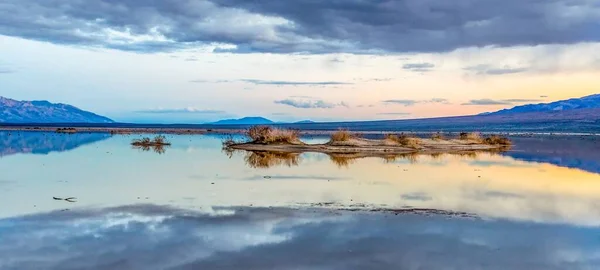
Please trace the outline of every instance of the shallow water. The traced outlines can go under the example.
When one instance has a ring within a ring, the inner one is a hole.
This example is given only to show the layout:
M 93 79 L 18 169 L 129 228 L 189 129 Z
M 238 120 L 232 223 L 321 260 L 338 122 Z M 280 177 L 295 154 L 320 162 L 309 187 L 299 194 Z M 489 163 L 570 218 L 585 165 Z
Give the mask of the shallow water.
M 128 142 L 142 135 L 68 134 L 24 132 L 0 132 L 0 240 L 0 254 L 8 254 L 0 259 L 0 269 L 78 268 L 145 269 L 184 268 L 213 269 L 265 268 L 316 269 L 466 269 L 590 269 L 600 261 L 600 173 L 600 147 L 595 137 L 556 137 L 514 138 L 516 146 L 507 153 L 480 153 L 475 155 L 407 156 L 379 158 L 358 158 L 311 153 L 288 155 L 221 151 L 224 135 L 167 136 L 173 146 L 163 149 L 132 149 Z M 410 207 L 467 213 L 477 218 L 467 218 L 436 215 L 395 214 L 395 210 Z M 52 198 L 77 197 L 72 202 Z M 324 138 L 309 138 L 312 143 Z M 82 260 L 93 255 L 94 260 Z

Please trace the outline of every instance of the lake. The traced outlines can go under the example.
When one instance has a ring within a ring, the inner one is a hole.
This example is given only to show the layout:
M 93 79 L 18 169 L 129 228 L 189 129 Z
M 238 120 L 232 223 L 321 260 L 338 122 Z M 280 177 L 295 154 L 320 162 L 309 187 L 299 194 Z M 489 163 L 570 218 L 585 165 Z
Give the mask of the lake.
M 467 155 L 399 156 L 360 158 L 350 155 L 252 153 L 223 151 L 221 143 L 227 135 L 166 135 L 172 146 L 161 149 L 133 149 L 129 142 L 143 135 L 65 134 L 34 132 L 0 132 L 0 269 L 398 269 L 595 269 L 600 262 L 600 139 L 594 136 L 553 136 L 515 137 L 513 150 L 501 153 L 480 153 Z M 327 138 L 311 137 L 306 142 L 322 142 Z

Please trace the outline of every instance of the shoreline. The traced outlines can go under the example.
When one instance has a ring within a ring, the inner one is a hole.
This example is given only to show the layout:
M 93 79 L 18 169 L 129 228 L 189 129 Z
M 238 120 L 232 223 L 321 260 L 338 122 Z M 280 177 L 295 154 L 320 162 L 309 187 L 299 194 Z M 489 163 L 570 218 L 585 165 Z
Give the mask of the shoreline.
M 231 134 L 245 134 L 247 129 L 237 128 L 196 128 L 174 127 L 161 127 L 157 128 L 135 127 L 80 127 L 67 125 L 61 126 L 29 126 L 25 125 L 21 126 L 12 125 L 8 126 L 4 126 L 0 125 L 0 131 L 16 131 L 39 132 L 51 132 L 67 134 L 88 133 L 106 133 L 118 135 L 137 134 L 162 134 L 185 135 L 218 134 L 228 135 Z M 600 133 L 554 132 L 533 132 L 511 131 L 490 132 L 482 131 L 476 131 L 482 134 L 487 135 L 524 136 L 600 136 Z M 376 131 L 370 130 L 366 131 L 356 130 L 352 130 L 352 132 L 368 135 L 380 135 L 392 133 L 421 134 L 428 134 L 435 133 L 435 131 L 395 131 L 382 129 Z M 302 129 L 298 131 L 302 135 L 330 135 L 338 130 L 320 130 Z M 60 132 L 60 129 L 71 128 L 76 130 L 73 132 Z M 451 131 L 447 132 L 439 131 L 444 134 L 459 134 L 460 132 Z

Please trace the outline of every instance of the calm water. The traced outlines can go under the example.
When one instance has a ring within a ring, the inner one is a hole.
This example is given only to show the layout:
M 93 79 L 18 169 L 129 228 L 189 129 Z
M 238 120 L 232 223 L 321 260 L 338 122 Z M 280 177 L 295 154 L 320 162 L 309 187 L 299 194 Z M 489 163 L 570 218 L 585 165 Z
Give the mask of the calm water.
M 173 145 L 164 149 L 132 149 L 128 143 L 141 135 L 73 134 L 0 132 L 0 269 L 328 269 L 597 269 L 600 262 L 600 145 L 595 137 L 557 137 L 515 138 L 516 145 L 511 152 L 492 154 L 359 158 L 349 155 L 337 156 L 309 153 L 298 155 L 235 152 L 226 154 L 221 148 L 222 136 L 167 136 Z M 396 214 L 391 210 L 410 207 L 469 213 L 475 218 L 430 214 Z M 72 202 L 52 199 L 75 197 Z

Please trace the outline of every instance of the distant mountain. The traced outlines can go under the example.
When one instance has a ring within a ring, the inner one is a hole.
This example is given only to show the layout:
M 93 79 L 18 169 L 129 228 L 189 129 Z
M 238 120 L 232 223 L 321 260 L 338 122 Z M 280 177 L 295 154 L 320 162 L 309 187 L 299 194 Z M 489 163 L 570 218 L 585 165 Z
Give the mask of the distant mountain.
M 269 124 L 273 124 L 274 122 L 268 119 L 261 117 L 243 117 L 245 118 L 235 119 L 228 119 L 222 120 L 215 122 L 209 123 L 207 124 L 218 125 L 252 125 Z
M 7 98 L 0 97 L 0 123 L 113 123 L 114 121 L 108 118 L 86 111 L 82 110 L 70 105 L 58 103 L 56 104 L 45 101 L 19 101 Z
M 485 113 L 480 115 L 503 115 L 520 113 L 543 112 L 553 112 L 573 110 L 580 109 L 587 109 L 600 108 L 600 94 L 593 95 L 587 96 L 580 98 L 576 98 L 548 103 L 532 104 L 524 105 L 515 107 L 510 109 L 506 109 L 495 112 Z
M 304 124 L 315 123 L 314 121 L 308 120 L 304 120 L 295 122 L 293 123 L 297 124 Z

